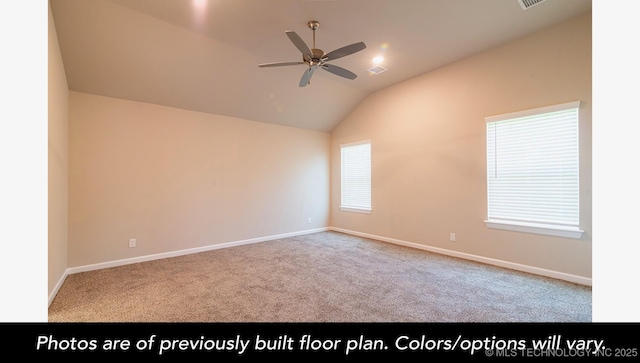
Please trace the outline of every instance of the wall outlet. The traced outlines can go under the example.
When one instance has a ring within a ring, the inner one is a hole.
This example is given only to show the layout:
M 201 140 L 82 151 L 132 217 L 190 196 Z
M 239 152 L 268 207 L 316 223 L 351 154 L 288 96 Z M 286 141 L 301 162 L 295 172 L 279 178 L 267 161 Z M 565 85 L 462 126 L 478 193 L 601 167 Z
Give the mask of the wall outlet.
M 308 222 L 310 225 L 311 221 L 311 217 L 308 218 Z
M 455 240 L 456 242 L 456 238 L 455 233 L 450 233 L 450 241 L 454 242 Z
M 131 248 L 136 247 L 136 239 L 129 239 L 129 247 Z

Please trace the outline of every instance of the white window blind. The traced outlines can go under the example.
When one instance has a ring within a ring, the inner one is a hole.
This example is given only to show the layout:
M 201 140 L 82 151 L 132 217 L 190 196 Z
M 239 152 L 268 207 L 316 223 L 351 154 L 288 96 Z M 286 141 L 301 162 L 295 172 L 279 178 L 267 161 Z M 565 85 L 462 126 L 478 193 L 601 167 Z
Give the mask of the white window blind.
M 371 143 L 367 141 L 356 143 L 341 145 L 341 210 L 369 213 L 371 212 Z
M 510 114 L 490 117 L 486 118 L 487 148 L 488 225 L 492 227 L 519 230 L 577 238 L 582 235 L 579 229 L 579 168 L 578 129 L 579 101 Z

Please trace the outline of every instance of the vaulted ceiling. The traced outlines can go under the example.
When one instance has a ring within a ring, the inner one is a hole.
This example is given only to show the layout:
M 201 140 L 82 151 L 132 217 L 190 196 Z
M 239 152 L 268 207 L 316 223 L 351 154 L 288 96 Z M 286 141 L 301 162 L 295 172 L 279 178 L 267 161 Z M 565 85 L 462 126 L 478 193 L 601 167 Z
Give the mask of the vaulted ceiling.
M 339 123 L 368 95 L 381 89 L 563 21 L 591 10 L 591 0 L 546 0 L 524 10 L 517 0 L 50 0 L 51 6 L 70 90 L 241 118 L 256 121 L 330 132 Z M 302 60 L 302 54 L 284 32 L 292 30 L 312 49 L 314 43 L 313 32 L 307 25 L 313 19 L 321 24 L 315 32 L 315 46 L 327 53 L 344 46 L 363 41 L 366 49 L 330 62 L 357 74 L 353 81 L 322 70 L 315 71 L 309 85 L 300 88 L 299 83 L 307 65 L 261 68 L 257 64 L 282 61 L 297 62 Z M 376 75 L 370 72 L 374 56 L 383 56 L 385 71 Z

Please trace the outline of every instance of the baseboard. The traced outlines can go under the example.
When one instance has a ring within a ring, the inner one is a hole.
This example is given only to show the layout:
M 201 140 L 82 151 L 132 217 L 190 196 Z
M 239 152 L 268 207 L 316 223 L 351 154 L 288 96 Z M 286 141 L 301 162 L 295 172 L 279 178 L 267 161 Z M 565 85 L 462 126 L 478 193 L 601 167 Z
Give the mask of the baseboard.
M 65 280 L 68 275 L 68 268 L 63 274 L 56 285 L 53 290 L 50 294 L 48 298 L 48 306 L 50 306 L 58 292 L 63 284 Z
M 592 278 L 569 274 L 506 261 L 489 258 L 430 246 L 369 234 L 340 228 L 334 227 L 329 227 L 329 230 L 362 237 L 381 241 L 428 251 L 441 254 L 488 264 L 511 269 L 529 273 L 567 281 L 583 285 L 592 286 Z
M 66 274 L 72 274 L 89 271 L 137 263 L 154 260 L 174 257 L 213 250 L 238 246 L 262 242 L 290 237 L 327 231 L 328 227 L 299 231 L 288 233 L 255 238 L 211 245 L 196 248 L 180 250 L 157 254 L 119 260 L 83 266 L 68 268 Z

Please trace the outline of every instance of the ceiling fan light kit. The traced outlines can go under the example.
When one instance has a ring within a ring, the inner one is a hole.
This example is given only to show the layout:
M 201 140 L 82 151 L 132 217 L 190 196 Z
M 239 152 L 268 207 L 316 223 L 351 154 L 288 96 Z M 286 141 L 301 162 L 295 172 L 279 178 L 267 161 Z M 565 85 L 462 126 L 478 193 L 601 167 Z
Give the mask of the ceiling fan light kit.
M 294 45 L 302 54 L 302 61 L 294 62 L 280 62 L 259 64 L 259 67 L 272 67 L 298 65 L 306 65 L 307 69 L 304 71 L 299 83 L 299 87 L 304 87 L 310 84 L 311 77 L 316 69 L 320 68 L 338 76 L 352 80 L 358 77 L 356 74 L 344 68 L 328 63 L 333 60 L 347 56 L 367 48 L 364 42 L 355 43 L 342 47 L 327 53 L 320 49 L 316 48 L 315 41 L 315 32 L 319 27 L 319 21 L 313 20 L 308 22 L 308 27 L 313 31 L 313 47 L 310 48 L 295 32 L 289 30 L 285 32 L 287 36 Z

